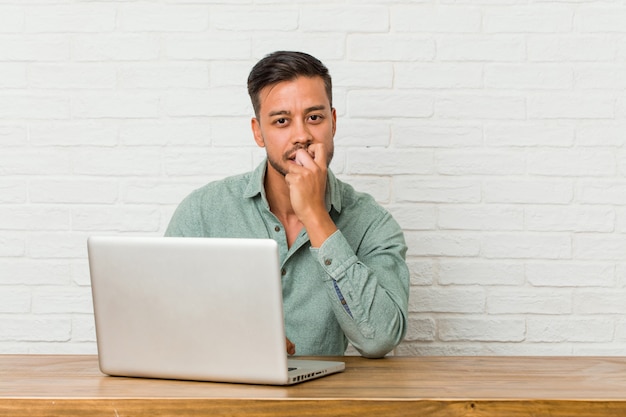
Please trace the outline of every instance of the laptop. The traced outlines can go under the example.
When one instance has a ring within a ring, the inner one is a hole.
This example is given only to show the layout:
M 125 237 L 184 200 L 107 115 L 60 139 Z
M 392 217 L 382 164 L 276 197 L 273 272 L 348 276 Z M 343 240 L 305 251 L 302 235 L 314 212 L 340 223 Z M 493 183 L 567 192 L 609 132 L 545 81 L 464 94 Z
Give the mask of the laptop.
M 252 239 L 92 236 L 87 243 L 94 310 L 99 366 L 105 375 L 258 384 L 290 385 L 345 370 L 344 362 L 334 361 L 293 359 L 287 357 L 282 300 L 282 291 L 277 242 L 270 239 Z

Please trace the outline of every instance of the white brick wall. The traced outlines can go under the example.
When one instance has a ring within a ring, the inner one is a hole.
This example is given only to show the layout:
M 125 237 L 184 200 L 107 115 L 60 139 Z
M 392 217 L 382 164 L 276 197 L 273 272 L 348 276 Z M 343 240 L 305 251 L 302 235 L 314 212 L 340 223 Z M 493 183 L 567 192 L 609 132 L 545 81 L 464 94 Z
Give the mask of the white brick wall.
M 339 176 L 371 194 L 394 214 L 406 232 L 411 280 L 410 327 L 398 354 L 605 355 L 626 354 L 626 3 L 622 0 L 324 0 L 314 3 L 277 0 L 32 1 L 0 0 L 0 352 L 94 353 L 95 346 L 85 242 L 90 234 L 162 235 L 175 206 L 189 191 L 211 180 L 252 169 L 264 154 L 254 144 L 248 127 L 251 109 L 244 84 L 249 70 L 260 57 L 276 49 L 301 49 L 320 57 L 332 70 L 339 121 L 333 167 Z

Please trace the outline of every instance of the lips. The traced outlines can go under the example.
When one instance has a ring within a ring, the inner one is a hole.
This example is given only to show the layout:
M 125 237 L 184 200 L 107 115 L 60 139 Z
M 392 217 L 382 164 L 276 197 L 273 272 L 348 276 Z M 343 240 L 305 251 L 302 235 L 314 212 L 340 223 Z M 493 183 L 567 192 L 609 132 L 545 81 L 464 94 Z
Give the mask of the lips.
M 287 153 L 288 154 L 287 159 L 295 162 L 296 161 L 296 157 L 298 150 L 304 149 L 305 150 L 308 152 L 308 145 L 307 147 L 301 146 L 297 146 L 297 147 Z
M 298 145 L 287 153 L 285 153 L 286 157 L 285 159 L 301 166 L 303 166 L 302 158 L 298 159 L 298 151 L 303 150 L 307 152 L 311 158 L 315 158 L 315 153 L 310 151 L 310 144 L 305 146 L 299 145 Z

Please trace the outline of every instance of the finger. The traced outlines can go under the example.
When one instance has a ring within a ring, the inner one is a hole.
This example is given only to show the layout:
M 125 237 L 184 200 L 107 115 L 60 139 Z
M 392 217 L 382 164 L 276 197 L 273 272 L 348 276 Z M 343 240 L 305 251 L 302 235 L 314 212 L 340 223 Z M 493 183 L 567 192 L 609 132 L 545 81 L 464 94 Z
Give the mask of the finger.
M 307 151 L 303 149 L 300 149 L 296 151 L 295 160 L 295 162 L 300 165 L 305 167 L 310 166 L 311 163 L 314 163 L 314 159 L 311 156 Z
M 286 339 L 286 350 L 289 355 L 291 355 L 295 354 L 295 344 L 293 344 L 287 337 Z
M 308 151 L 314 161 L 318 166 L 323 167 L 327 167 L 327 156 L 324 144 L 320 143 L 309 146 Z

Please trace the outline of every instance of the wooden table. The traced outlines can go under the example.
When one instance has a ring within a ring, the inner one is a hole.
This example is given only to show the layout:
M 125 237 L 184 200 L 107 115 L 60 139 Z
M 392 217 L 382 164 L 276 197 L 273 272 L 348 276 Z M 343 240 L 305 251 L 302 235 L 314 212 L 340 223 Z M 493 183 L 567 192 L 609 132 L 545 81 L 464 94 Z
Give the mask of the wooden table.
M 626 358 L 572 357 L 394 357 L 376 360 L 353 357 L 341 358 L 347 363 L 345 372 L 290 387 L 256 386 L 251 385 L 108 377 L 99 372 L 96 355 L 0 355 L 0 416 L 133 416 L 201 416 L 239 415 L 262 416 L 481 416 L 513 417 L 518 416 L 626 416 Z

